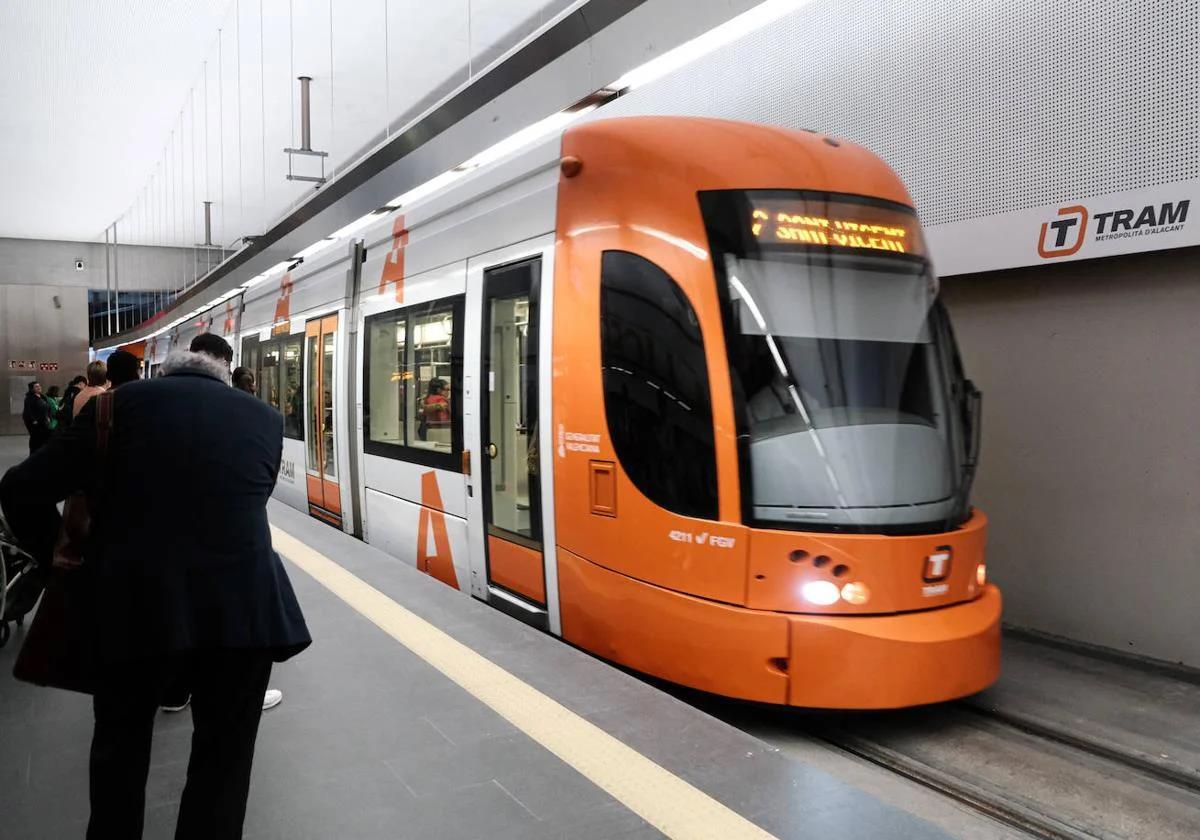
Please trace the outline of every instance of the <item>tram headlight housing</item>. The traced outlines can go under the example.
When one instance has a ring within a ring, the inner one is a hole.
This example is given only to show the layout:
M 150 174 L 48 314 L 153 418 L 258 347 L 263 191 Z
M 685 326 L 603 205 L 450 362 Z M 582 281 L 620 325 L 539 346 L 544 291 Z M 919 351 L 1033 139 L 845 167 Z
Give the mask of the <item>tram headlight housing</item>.
M 870 596 L 869 589 L 866 584 L 860 581 L 856 581 L 845 584 L 840 591 L 841 598 L 851 605 L 860 606 L 867 603 Z
M 812 604 L 820 606 L 831 606 L 839 601 L 840 593 L 837 585 L 829 581 L 819 580 L 805 583 L 801 590 L 802 596 Z
M 981 563 L 977 566 L 976 573 L 976 582 L 980 588 L 984 587 L 987 581 L 987 577 L 986 564 Z

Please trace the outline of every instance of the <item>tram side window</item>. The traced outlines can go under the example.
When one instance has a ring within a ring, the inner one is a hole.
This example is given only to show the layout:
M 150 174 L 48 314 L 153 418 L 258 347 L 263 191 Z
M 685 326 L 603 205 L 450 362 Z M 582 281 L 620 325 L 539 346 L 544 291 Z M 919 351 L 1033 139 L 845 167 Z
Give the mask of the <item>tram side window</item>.
M 280 408 L 284 416 L 284 437 L 304 440 L 303 371 L 303 336 L 297 335 L 282 340 L 279 373 Z
M 303 344 L 303 335 L 284 336 L 261 342 L 256 338 L 248 338 L 243 342 L 241 364 L 254 372 L 256 396 L 281 412 L 284 418 L 284 437 L 304 441 Z
M 462 446 L 460 387 L 462 364 L 461 338 L 455 327 L 461 323 L 462 303 L 461 296 L 377 315 L 368 319 L 366 364 L 367 400 L 364 410 L 366 452 L 453 470 L 461 469 L 458 459 Z
M 711 402 L 703 338 L 696 313 L 680 288 L 666 272 L 648 260 L 628 252 L 610 251 L 603 254 L 601 285 L 601 345 L 605 407 L 609 433 L 624 471 L 649 500 L 678 514 L 711 519 L 717 518 L 716 464 Z

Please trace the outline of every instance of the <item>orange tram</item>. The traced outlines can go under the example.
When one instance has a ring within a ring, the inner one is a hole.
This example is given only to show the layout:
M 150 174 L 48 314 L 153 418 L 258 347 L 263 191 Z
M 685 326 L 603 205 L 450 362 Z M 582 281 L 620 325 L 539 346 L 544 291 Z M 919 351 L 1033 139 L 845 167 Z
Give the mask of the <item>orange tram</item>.
M 287 439 L 277 496 L 462 590 L 603 658 L 669 681 L 726 696 L 803 707 L 877 709 L 932 703 L 978 692 L 999 675 L 1001 595 L 985 572 L 986 517 L 968 502 L 979 443 L 979 394 L 965 376 L 911 198 L 889 166 L 860 146 L 818 134 L 708 119 L 637 116 L 578 123 L 548 142 L 465 174 L 442 191 L 390 207 L 347 249 L 298 262 L 273 283 L 259 283 L 215 314 L 259 379 L 261 395 L 284 412 Z

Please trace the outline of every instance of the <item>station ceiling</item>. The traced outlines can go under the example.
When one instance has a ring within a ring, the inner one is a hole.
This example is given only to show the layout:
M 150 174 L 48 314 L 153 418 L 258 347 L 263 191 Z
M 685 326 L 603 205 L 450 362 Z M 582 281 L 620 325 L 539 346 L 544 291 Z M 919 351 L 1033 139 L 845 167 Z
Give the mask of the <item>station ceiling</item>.
M 127 0 L 95 2 L 68 0 L 4 0 L 0 5 L 0 191 L 0 236 L 48 239 L 91 240 L 101 238 L 108 223 L 124 209 L 159 155 L 230 0 Z
M 0 0 L 0 237 L 102 241 L 108 224 L 121 218 L 121 242 L 186 246 L 202 241 L 202 199 L 213 200 L 213 240 L 233 247 L 242 236 L 260 233 L 309 195 L 312 185 L 287 180 L 286 147 L 299 145 L 297 74 L 313 76 L 313 147 L 329 150 L 327 175 L 347 164 L 428 97 L 469 80 L 500 53 L 571 4 L 569 0 L 456 0 L 441 3 L 401 0 Z

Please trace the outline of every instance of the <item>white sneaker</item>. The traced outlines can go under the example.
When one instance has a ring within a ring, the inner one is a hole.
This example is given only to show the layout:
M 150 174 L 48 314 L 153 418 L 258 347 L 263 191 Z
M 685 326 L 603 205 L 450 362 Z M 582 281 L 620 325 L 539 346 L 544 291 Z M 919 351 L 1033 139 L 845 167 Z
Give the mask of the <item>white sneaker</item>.
M 163 712 L 172 713 L 184 712 L 190 704 L 191 697 L 189 695 L 180 706 L 172 706 L 164 705 L 160 707 Z
M 264 712 L 279 705 L 282 701 L 283 694 L 280 690 L 274 689 L 268 689 L 265 693 L 262 708 Z

